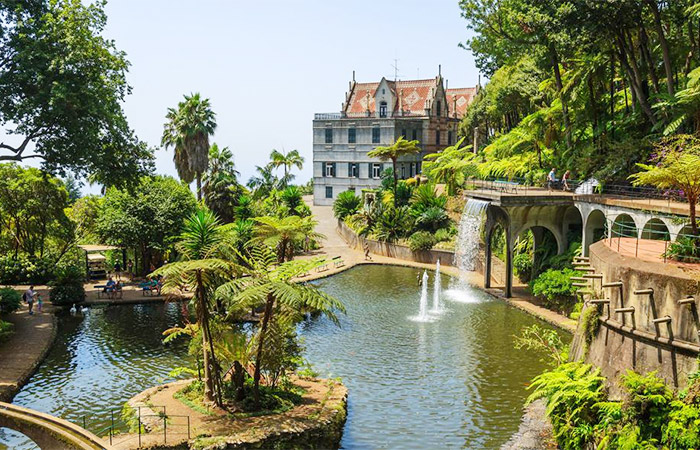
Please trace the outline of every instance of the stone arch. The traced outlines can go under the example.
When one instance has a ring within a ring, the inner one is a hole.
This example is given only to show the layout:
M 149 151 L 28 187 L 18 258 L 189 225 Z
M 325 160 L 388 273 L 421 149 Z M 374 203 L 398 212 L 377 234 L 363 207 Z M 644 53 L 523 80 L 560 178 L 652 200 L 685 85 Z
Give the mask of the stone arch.
M 566 240 L 566 246 L 570 245 L 572 241 L 583 241 L 584 219 L 582 214 L 576 206 L 569 206 L 564 210 L 562 224 L 562 233 Z
M 521 230 L 519 234 L 514 234 L 514 273 L 517 278 L 524 282 L 530 281 L 542 272 L 544 260 L 560 253 L 559 250 L 559 244 L 556 234 L 548 227 L 540 225 L 535 225 Z M 532 232 L 532 247 L 522 252 L 522 247 L 519 252 L 519 240 L 522 244 L 522 238 L 527 238 L 527 232 Z M 529 271 L 521 272 L 524 268 L 521 264 L 525 264 L 528 259 L 531 265 Z M 525 255 L 529 255 L 523 260 L 519 259 Z
M 690 224 L 685 224 L 676 235 L 673 240 L 675 241 L 678 237 L 679 236 L 684 236 L 691 235 L 692 233 L 692 228 Z
M 540 228 L 545 229 L 550 232 L 555 239 L 557 243 L 557 254 L 560 254 L 566 251 L 566 239 L 562 232 L 555 227 L 549 224 L 543 224 L 527 223 L 521 226 L 513 235 L 514 240 L 524 232 L 530 229 L 539 227 Z
M 658 218 L 653 218 L 648 220 L 642 229 L 640 237 L 643 239 L 670 241 L 670 233 L 669 228 L 666 223 L 662 220 Z
M 484 240 L 485 246 L 484 269 L 484 284 L 485 288 L 491 288 L 492 268 L 492 257 L 493 253 L 492 240 L 494 232 L 497 226 L 501 226 L 505 233 L 506 242 L 505 281 L 505 294 L 508 298 L 511 294 L 512 278 L 512 240 L 510 232 L 511 223 L 509 214 L 502 208 L 490 203 L 486 210 L 486 218 L 484 222 Z
M 588 256 L 590 245 L 605 237 L 607 222 L 605 215 L 600 209 L 594 209 L 590 211 L 585 219 L 583 231 L 582 252 L 584 256 Z
M 612 237 L 630 237 L 637 238 L 639 235 L 639 228 L 634 218 L 630 215 L 626 213 L 619 213 L 615 218 L 612 225 Z

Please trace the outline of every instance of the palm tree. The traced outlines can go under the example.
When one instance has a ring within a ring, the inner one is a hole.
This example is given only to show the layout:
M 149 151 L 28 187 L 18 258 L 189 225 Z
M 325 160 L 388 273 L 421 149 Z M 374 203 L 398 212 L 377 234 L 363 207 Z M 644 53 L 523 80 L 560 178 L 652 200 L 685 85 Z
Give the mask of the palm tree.
M 318 223 L 313 217 L 303 217 L 292 215 L 286 217 L 280 218 L 268 216 L 258 217 L 254 219 L 259 224 L 256 230 L 256 236 L 253 241 L 261 243 L 277 250 L 278 258 L 278 262 L 282 263 L 286 260 L 291 260 L 294 253 L 294 244 L 303 242 L 307 239 L 321 239 L 325 237 L 313 230 Z
M 209 99 L 204 99 L 197 93 L 189 96 L 185 95 L 183 101 L 178 103 L 177 108 L 169 108 L 166 117 L 167 121 L 164 126 L 164 131 L 161 142 L 166 148 L 174 147 L 174 161 L 179 175 L 182 180 L 190 184 L 195 178 L 197 182 L 197 196 L 200 201 L 202 197 L 201 186 L 202 174 L 207 170 L 209 150 L 209 136 L 213 134 L 217 126 L 214 113 L 211 108 Z
M 289 173 L 292 167 L 296 167 L 300 170 L 303 168 L 304 158 L 300 156 L 298 150 L 293 150 L 287 153 L 278 151 L 274 148 L 270 155 L 270 166 L 274 168 L 284 167 L 284 176 L 282 180 L 285 185 L 291 181 L 294 177 Z
M 442 152 L 426 155 L 423 169 L 434 182 L 446 184 L 449 196 L 456 193 L 457 187 L 463 184 L 468 176 L 477 174 L 477 168 L 473 160 L 474 156 L 469 146 L 461 147 L 465 138 L 461 138 L 455 145 L 445 148 Z
M 163 288 L 164 293 L 179 292 L 182 286 L 190 286 L 194 288 L 194 302 L 198 327 L 201 331 L 205 389 L 204 393 L 205 401 L 222 406 L 220 372 L 216 359 L 210 326 L 212 293 L 221 279 L 229 280 L 237 276 L 241 268 L 227 258 L 220 255 L 224 235 L 216 217 L 209 211 L 199 210 L 186 222 L 177 247 L 181 260 L 166 265 L 155 271 L 151 276 L 163 276 L 164 283 Z
M 408 141 L 402 136 L 397 139 L 395 143 L 387 147 L 379 146 L 367 153 L 369 157 L 376 157 L 383 161 L 390 160 L 392 161 L 393 171 L 393 183 L 394 191 L 395 193 L 398 181 L 396 164 L 398 159 L 402 156 L 415 154 L 420 152 L 419 142 L 415 140 Z
M 272 172 L 272 167 L 268 166 L 256 166 L 257 175 L 250 178 L 247 184 L 247 186 L 253 190 L 253 197 L 257 199 L 265 197 L 273 190 L 278 188 L 280 184 L 280 180 L 277 179 Z
M 202 192 L 205 203 L 223 222 L 228 223 L 232 221 L 234 217 L 234 207 L 237 200 L 242 193 L 242 188 L 239 184 L 237 178 L 239 173 L 235 168 L 232 152 L 226 147 L 219 149 L 218 145 L 214 142 L 209 151 L 209 166 L 203 177 Z
M 345 312 L 341 302 L 320 290 L 313 285 L 295 282 L 294 279 L 325 263 L 322 259 L 296 260 L 279 264 L 274 250 L 267 246 L 252 246 L 247 255 L 241 254 L 243 265 L 247 267 L 244 276 L 233 280 L 221 286 L 217 291 L 217 296 L 226 299 L 230 308 L 235 309 L 265 307 L 256 339 L 254 380 L 254 398 L 257 406 L 261 405 L 259 389 L 262 368 L 266 365 L 263 358 L 268 337 L 266 333 L 281 329 L 270 326 L 274 320 L 280 320 L 288 323 L 297 321 L 303 313 L 310 311 L 320 312 L 337 324 L 336 311 Z

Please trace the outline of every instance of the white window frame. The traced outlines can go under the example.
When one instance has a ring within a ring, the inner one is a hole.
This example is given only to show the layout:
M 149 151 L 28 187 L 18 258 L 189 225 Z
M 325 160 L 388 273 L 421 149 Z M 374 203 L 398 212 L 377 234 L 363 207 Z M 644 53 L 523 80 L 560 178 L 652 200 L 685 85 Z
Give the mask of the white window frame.
M 372 168 L 372 178 L 375 179 L 379 179 L 381 178 L 382 166 L 380 163 L 373 163 Z
M 333 169 L 333 163 L 325 163 L 325 177 L 334 177 L 335 175 Z

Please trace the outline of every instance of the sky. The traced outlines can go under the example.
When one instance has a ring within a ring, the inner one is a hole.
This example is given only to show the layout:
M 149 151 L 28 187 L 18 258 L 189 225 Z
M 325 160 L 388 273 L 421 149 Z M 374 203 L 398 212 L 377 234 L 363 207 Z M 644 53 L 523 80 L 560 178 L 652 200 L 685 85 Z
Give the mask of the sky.
M 357 0 L 353 1 L 319 0 L 298 1 L 170 0 L 110 0 L 106 7 L 108 21 L 104 36 L 114 40 L 118 49 L 126 52 L 131 65 L 127 79 L 133 89 L 124 106 L 129 123 L 139 137 L 151 146 L 159 146 L 167 107 L 175 107 L 184 94 L 199 92 L 210 99 L 219 126 L 210 141 L 231 148 L 243 182 L 247 181 L 257 166 L 266 164 L 271 150 L 298 150 L 307 161 L 294 182 L 305 183 L 312 175 L 312 121 L 314 112 L 339 112 L 354 69 L 357 82 L 380 80 L 382 76 L 394 79 L 394 61 L 398 60 L 398 79 L 431 78 L 436 76 L 440 65 L 450 87 L 474 86 L 479 78 L 471 53 L 457 46 L 469 36 L 465 20 L 461 17 L 457 0 Z M 176 176 L 171 150 L 156 150 L 156 173 Z M 96 193 L 99 188 L 86 186 L 83 192 Z

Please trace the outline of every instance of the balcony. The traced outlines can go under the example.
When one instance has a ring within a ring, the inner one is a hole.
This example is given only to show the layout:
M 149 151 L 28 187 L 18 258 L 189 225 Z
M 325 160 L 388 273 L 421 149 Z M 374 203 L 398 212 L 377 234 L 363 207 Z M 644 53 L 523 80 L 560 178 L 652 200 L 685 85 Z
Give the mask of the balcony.
M 339 113 L 315 113 L 314 116 L 314 120 L 335 120 L 340 119 L 342 118 L 342 114 L 338 112 Z

